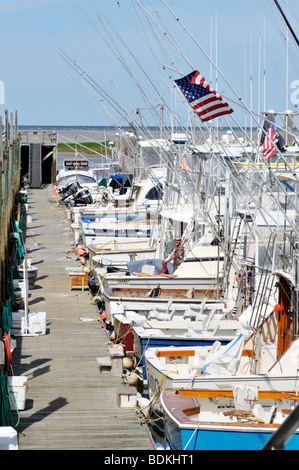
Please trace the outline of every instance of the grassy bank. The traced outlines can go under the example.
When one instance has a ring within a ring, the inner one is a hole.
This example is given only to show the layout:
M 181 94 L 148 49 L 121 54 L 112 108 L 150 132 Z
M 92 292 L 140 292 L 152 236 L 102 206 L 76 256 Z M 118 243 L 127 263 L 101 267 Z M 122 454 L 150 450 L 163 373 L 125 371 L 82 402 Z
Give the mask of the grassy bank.
M 95 151 L 103 155 L 107 155 L 107 156 L 111 155 L 111 151 L 109 146 L 108 141 L 106 142 L 99 142 L 101 143 L 93 142 L 85 142 L 77 143 L 77 149 L 79 153 L 85 154 L 96 155 Z M 67 143 L 58 143 L 58 151 L 59 153 L 76 151 L 75 150 L 75 143 L 65 144 Z

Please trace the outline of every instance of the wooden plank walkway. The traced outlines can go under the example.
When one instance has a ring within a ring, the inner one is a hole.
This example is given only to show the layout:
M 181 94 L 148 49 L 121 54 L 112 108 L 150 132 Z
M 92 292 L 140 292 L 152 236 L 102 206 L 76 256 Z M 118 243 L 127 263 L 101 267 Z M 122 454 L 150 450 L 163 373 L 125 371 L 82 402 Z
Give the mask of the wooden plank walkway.
M 71 235 L 65 213 L 58 205 L 58 197 L 54 195 L 52 187 L 42 189 L 29 189 L 28 194 L 29 214 L 32 215 L 32 223 L 27 227 L 26 246 L 33 265 L 39 268 L 35 289 L 30 290 L 29 303 L 30 312 L 46 312 L 48 334 L 34 337 L 17 337 L 17 346 L 13 353 L 13 365 L 14 375 L 23 375 L 28 377 L 28 385 L 26 409 L 20 412 L 20 423 L 17 429 L 20 450 L 152 450 L 154 446 L 150 435 L 146 427 L 139 424 L 139 415 L 131 408 L 119 408 L 117 402 L 117 388 L 122 386 L 121 377 L 108 372 L 100 373 L 96 359 L 100 356 L 108 356 L 109 343 L 106 333 L 100 322 L 97 307 L 91 304 L 91 297 L 88 291 L 73 290 L 69 293 L 69 280 L 67 268 L 71 270 L 80 266 L 75 254 L 65 252 L 73 249 Z M 95 321 L 83 321 L 79 318 L 90 319 Z

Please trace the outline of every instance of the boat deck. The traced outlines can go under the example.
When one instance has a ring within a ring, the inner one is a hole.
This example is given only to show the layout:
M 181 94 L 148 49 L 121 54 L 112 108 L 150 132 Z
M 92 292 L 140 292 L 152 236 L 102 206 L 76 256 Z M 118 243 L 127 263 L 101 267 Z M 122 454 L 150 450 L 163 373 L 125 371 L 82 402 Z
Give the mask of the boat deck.
M 68 271 L 80 268 L 76 253 L 72 253 L 72 235 L 63 209 L 58 207 L 58 198 L 54 193 L 52 187 L 41 189 L 29 189 L 28 194 L 29 214 L 32 215 L 32 223 L 27 226 L 26 247 L 33 266 L 39 267 L 35 288 L 29 291 L 29 312 L 47 312 L 47 335 L 16 337 L 17 345 L 13 353 L 13 365 L 14 375 L 23 375 L 28 377 L 28 387 L 25 410 L 20 412 L 20 422 L 17 428 L 19 445 L 19 450 L 153 450 L 154 445 L 147 427 L 139 425 L 139 417 L 132 408 L 119 408 L 117 401 L 117 389 L 122 386 L 121 377 L 108 372 L 100 372 L 96 357 L 107 356 L 109 346 L 106 331 L 102 326 L 96 306 L 91 304 L 90 292 L 73 289 L 70 293 Z M 14 411 L 14 420 L 18 419 Z

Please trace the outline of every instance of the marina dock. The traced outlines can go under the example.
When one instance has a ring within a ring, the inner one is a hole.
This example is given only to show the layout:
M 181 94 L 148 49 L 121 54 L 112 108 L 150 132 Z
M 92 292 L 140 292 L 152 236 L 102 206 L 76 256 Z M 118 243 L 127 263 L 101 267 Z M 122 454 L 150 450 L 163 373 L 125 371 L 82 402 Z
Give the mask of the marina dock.
M 31 221 L 26 230 L 26 243 L 27 255 L 33 266 L 39 267 L 35 287 L 29 291 L 29 312 L 47 312 L 47 335 L 31 336 L 20 336 L 16 338 L 16 347 L 13 352 L 13 374 L 26 376 L 28 380 L 25 410 L 19 411 L 20 421 L 17 427 L 19 450 L 149 450 L 155 448 L 146 425 L 139 424 L 139 417 L 133 408 L 119 407 L 117 401 L 117 389 L 122 386 L 120 375 L 114 374 L 110 371 L 100 372 L 97 362 L 98 357 L 108 355 L 109 339 L 99 317 L 99 311 L 93 303 L 89 290 L 69 289 L 69 272 L 81 268 L 72 241 L 72 233 L 63 208 L 58 205 L 58 197 L 54 192 L 51 184 L 43 189 L 29 189 L 28 194 L 28 219 Z M 13 419 L 17 419 L 16 412 Z

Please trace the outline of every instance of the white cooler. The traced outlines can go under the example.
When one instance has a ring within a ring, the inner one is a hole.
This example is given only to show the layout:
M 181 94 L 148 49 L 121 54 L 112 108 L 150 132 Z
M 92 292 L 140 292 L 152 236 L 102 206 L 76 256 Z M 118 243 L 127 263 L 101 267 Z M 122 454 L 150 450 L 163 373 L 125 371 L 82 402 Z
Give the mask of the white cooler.
M 15 405 L 18 410 L 24 410 L 26 402 L 26 394 L 28 386 L 27 376 L 8 376 L 8 384 L 10 393 L 13 400 L 15 404 L 14 405 L 9 396 L 10 408 L 11 410 L 15 410 Z
M 30 332 L 35 334 L 42 335 L 46 335 L 46 322 L 47 324 L 46 312 L 30 312 L 28 315 L 28 325 Z M 11 330 L 11 334 L 14 335 L 22 334 L 21 331 L 23 331 L 25 327 L 25 312 L 12 312 L 13 324 Z
M 18 450 L 18 446 L 17 431 L 13 428 L 9 426 L 2 426 L 4 427 L 0 427 L 0 450 Z

